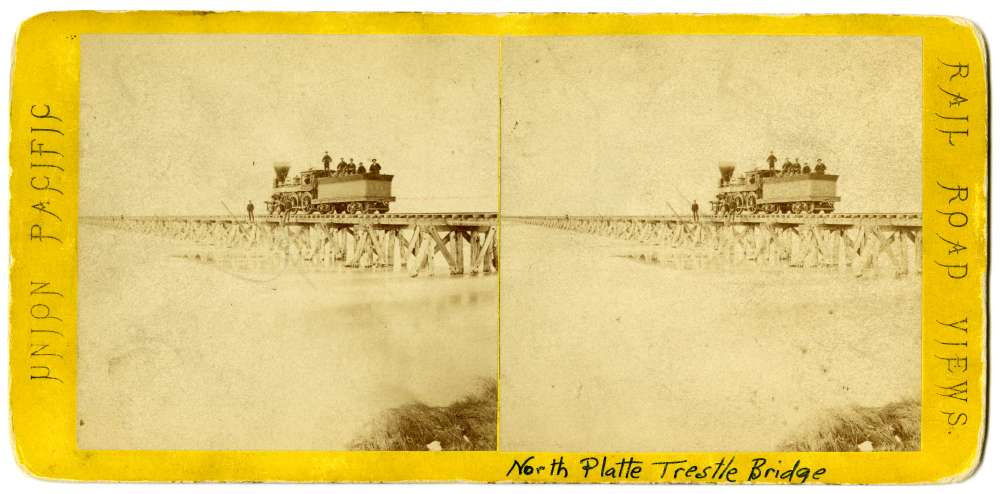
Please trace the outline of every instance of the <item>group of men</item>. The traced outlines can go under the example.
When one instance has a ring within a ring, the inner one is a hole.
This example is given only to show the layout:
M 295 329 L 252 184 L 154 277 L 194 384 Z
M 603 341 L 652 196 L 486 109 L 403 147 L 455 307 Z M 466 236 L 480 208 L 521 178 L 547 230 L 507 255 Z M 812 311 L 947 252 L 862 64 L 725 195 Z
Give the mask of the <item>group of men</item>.
M 348 162 L 341 158 L 337 166 L 335 171 L 335 175 L 357 174 L 363 174 L 367 173 L 376 174 L 380 174 L 381 166 L 374 157 L 367 170 L 363 163 L 356 164 L 352 157 Z M 329 171 L 333 160 L 326 151 L 322 159 L 325 170 Z
M 809 164 L 801 165 L 797 157 L 794 162 L 786 158 L 786 161 L 783 163 L 780 174 L 783 175 L 806 174 L 812 173 L 825 174 L 826 166 L 821 159 L 818 158 L 814 167 L 810 168 Z M 769 165 L 769 169 L 774 170 L 777 159 L 772 151 L 767 159 Z

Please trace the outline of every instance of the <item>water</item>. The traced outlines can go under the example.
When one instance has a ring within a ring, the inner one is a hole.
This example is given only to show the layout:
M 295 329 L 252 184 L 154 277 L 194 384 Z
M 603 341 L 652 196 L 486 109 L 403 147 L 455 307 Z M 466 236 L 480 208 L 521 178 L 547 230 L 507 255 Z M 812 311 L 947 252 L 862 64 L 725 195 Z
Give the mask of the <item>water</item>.
M 412 278 L 404 271 L 358 271 L 339 267 L 295 266 L 276 267 L 268 263 L 194 260 L 190 244 L 81 224 L 79 256 L 79 330 L 78 443 L 82 449 L 344 449 L 381 411 L 413 401 L 442 406 L 476 390 L 479 382 L 497 375 L 497 276 L 452 277 L 439 265 L 435 276 Z
M 623 451 L 772 450 L 825 409 L 850 405 L 879 406 L 899 399 L 920 397 L 920 279 L 861 279 L 829 272 L 711 266 L 683 269 L 628 258 L 637 252 L 634 243 L 565 231 L 506 222 L 502 225 L 501 358 L 501 448 L 506 450 Z
M 824 409 L 854 404 L 872 406 L 920 396 L 920 279 L 870 279 L 815 271 L 738 269 L 716 266 L 682 269 L 627 258 L 637 252 L 634 244 L 589 235 L 504 222 L 501 232 L 502 276 L 450 277 L 442 264 L 433 277 L 409 278 L 408 273 L 311 266 L 277 268 L 268 261 L 212 254 L 213 261 L 193 260 L 191 245 L 85 225 L 80 226 L 79 375 L 79 446 L 86 449 L 343 449 L 379 412 L 414 400 L 443 406 L 475 390 L 480 379 L 497 376 L 497 283 L 501 281 L 501 448 L 508 450 L 622 451 L 771 450 Z

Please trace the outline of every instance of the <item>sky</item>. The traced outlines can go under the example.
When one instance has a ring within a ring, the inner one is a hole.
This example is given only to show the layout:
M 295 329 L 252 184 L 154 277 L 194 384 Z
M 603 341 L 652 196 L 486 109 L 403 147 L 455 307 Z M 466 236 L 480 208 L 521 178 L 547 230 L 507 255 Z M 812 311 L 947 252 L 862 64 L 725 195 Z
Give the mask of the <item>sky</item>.
M 383 173 L 394 174 L 392 211 L 497 211 L 498 38 L 489 37 L 431 36 L 239 35 L 84 35 L 81 39 L 81 215 L 144 215 L 243 214 L 246 201 L 252 200 L 261 208 L 269 196 L 274 162 L 290 162 L 293 173 L 306 167 L 321 167 L 323 152 L 329 151 L 334 160 L 379 158 Z
M 918 37 L 623 36 L 543 37 L 327 35 L 83 35 L 81 42 L 81 215 L 128 214 L 241 214 L 247 199 L 261 205 L 269 196 L 274 162 L 290 162 L 293 171 L 320 166 L 324 150 L 334 158 L 379 159 L 385 173 L 395 174 L 393 211 L 496 211 L 499 180 L 501 210 L 507 214 L 665 214 L 685 211 L 692 199 L 706 205 L 713 198 L 720 162 L 735 162 L 738 173 L 765 164 L 768 153 L 809 163 L 821 157 L 831 173 L 840 175 L 838 212 L 910 212 L 920 210 L 921 163 L 920 82 L 921 45 Z
M 704 205 L 714 197 L 719 162 L 735 162 L 738 174 L 754 167 L 767 167 L 766 158 L 771 151 L 781 160 L 798 158 L 804 163 L 822 159 L 832 174 L 838 174 L 839 212 L 917 212 L 921 203 L 921 44 L 919 38 L 904 37 L 624 36 L 591 36 L 587 37 L 508 37 L 503 39 L 503 75 L 502 210 L 508 214 L 666 214 L 687 211 L 693 199 Z

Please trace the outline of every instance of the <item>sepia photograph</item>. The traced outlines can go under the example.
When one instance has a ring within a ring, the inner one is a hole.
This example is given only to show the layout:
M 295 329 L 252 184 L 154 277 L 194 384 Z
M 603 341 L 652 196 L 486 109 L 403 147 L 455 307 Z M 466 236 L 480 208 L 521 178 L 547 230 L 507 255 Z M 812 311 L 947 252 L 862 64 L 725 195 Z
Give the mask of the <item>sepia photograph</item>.
M 501 219 L 502 235 L 500 450 L 508 451 L 915 451 L 921 448 L 921 38 L 897 36 L 528 36 L 503 38 Z
M 79 342 L 76 443 L 82 450 L 496 450 L 498 350 L 498 39 L 494 37 L 362 35 L 84 34 L 80 38 Z
M 90 35 L 81 39 L 80 338 L 77 438 L 81 449 L 532 450 L 557 451 L 859 451 L 920 449 L 921 167 L 921 40 L 907 37 L 630 36 L 492 37 L 429 36 Z

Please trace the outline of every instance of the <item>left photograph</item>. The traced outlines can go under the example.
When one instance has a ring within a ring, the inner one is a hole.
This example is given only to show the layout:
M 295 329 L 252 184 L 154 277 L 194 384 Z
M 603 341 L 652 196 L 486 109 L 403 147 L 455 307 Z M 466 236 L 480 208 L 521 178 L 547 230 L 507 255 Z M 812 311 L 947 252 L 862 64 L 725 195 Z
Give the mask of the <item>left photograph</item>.
M 77 446 L 83 450 L 493 450 L 497 449 L 499 40 L 493 37 L 358 35 L 101 35 L 80 37 L 80 184 L 79 188 Z

